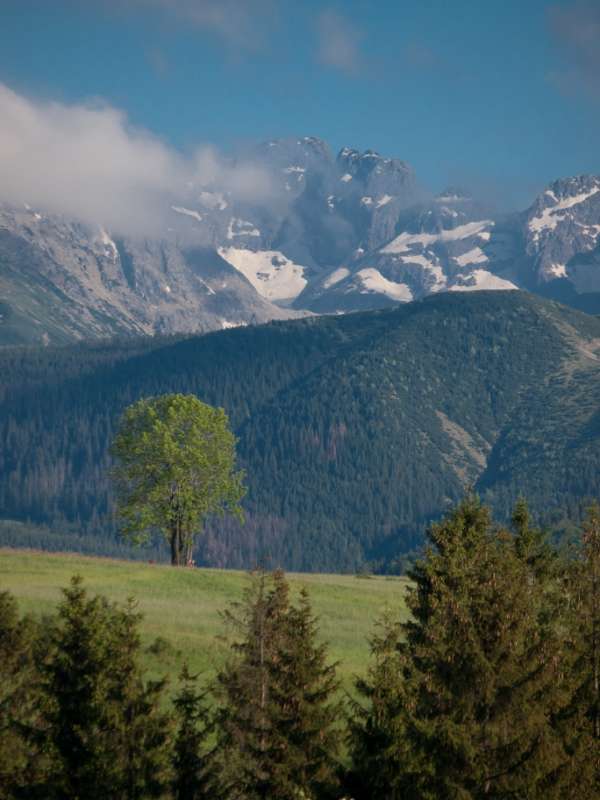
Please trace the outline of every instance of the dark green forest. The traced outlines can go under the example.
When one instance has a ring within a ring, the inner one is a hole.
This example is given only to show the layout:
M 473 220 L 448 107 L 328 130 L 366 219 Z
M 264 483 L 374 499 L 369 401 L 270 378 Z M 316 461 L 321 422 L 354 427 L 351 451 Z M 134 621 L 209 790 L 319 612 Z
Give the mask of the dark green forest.
M 133 599 L 122 607 L 90 593 L 77 576 L 65 590 L 57 614 L 40 619 L 20 616 L 13 596 L 0 592 L 0 797 L 4 800 L 146 800 L 341 800 L 440 800 L 564 800 L 600 798 L 600 506 L 590 507 L 571 549 L 559 552 L 532 522 L 524 500 L 515 505 L 509 527 L 496 525 L 488 508 L 471 495 L 427 531 L 427 548 L 410 570 L 411 588 L 374 625 L 369 668 L 357 678 L 353 697 L 343 696 L 307 592 L 293 598 L 283 571 L 251 574 L 244 597 L 223 612 L 230 631 L 228 658 L 213 680 L 201 681 L 184 667 L 180 675 L 149 681 L 141 668 L 140 619 Z M 398 612 L 405 598 L 410 612 L 407 620 Z M 171 700 L 165 695 L 169 679 L 176 685 Z
M 177 340 L 155 339 L 60 348 L 7 348 L 0 350 L 0 518 L 26 524 L 17 529 L 6 523 L 0 528 L 0 541 L 15 545 L 21 530 L 25 544 L 56 548 L 53 537 L 82 537 L 97 552 L 112 553 L 117 545 L 108 450 L 120 413 L 135 400 L 169 392 L 192 393 L 208 404 L 224 407 L 238 438 L 238 461 L 247 474 L 246 522 L 212 520 L 198 545 L 196 563 L 245 568 L 257 565 L 299 570 L 398 570 L 421 545 L 428 522 L 439 518 L 472 486 L 505 522 L 521 492 L 529 497 L 534 518 L 558 535 L 571 532 L 589 501 L 600 494 L 600 319 L 523 292 L 479 292 L 441 295 L 390 310 L 280 322 Z

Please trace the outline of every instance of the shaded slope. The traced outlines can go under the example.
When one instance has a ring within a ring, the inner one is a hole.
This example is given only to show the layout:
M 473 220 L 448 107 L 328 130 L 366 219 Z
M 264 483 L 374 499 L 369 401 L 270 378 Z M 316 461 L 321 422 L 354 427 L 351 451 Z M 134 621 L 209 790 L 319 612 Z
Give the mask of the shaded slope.
M 569 344 L 551 316 L 541 312 L 550 307 L 524 294 L 513 300 L 507 295 L 491 294 L 473 301 L 449 295 L 382 315 L 389 325 L 372 341 L 359 343 L 347 354 L 323 365 L 295 386 L 284 389 L 241 428 L 241 453 L 253 469 L 249 475 L 253 507 L 273 511 L 287 531 L 303 529 L 304 555 L 317 551 L 326 562 L 355 555 L 347 547 L 358 543 L 369 560 L 384 558 L 398 548 L 399 541 L 406 550 L 418 544 L 423 525 L 477 482 L 493 453 L 500 432 L 510 424 L 512 412 L 543 384 L 549 371 L 570 356 Z M 302 554 L 284 549 L 285 557 L 297 560 Z M 529 434 L 535 439 L 536 420 L 530 420 Z M 282 537 L 284 548 L 297 539 Z M 302 524 L 307 517 L 313 522 L 310 527 Z M 561 318 L 562 311 L 551 309 Z
M 44 379 L 49 390 L 26 386 L 8 393 L 0 410 L 0 515 L 56 525 L 73 524 L 94 535 L 111 529 L 107 449 L 118 413 L 137 397 L 171 391 L 194 392 L 208 403 L 224 405 L 238 434 L 240 458 L 248 473 L 247 524 L 213 523 L 203 544 L 202 558 L 217 565 L 252 566 L 260 561 L 298 569 L 354 569 L 366 560 L 380 564 L 419 545 L 425 523 L 440 514 L 470 486 L 475 486 L 505 514 L 521 491 L 529 497 L 535 510 L 548 519 L 558 519 L 566 508 L 577 509 L 588 496 L 600 493 L 600 371 L 599 366 L 600 320 L 524 293 L 484 292 L 471 295 L 445 294 L 392 310 L 278 323 L 163 344 L 154 341 L 151 352 L 121 352 L 117 363 L 82 366 L 61 382 L 52 366 Z M 11 372 L 18 373 L 30 356 L 12 357 Z

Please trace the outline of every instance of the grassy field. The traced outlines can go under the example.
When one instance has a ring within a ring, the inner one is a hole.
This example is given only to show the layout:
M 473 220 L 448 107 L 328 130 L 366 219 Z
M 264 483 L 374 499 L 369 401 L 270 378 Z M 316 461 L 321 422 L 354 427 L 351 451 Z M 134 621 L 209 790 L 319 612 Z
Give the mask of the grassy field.
M 31 551 L 0 549 L 0 590 L 10 590 L 18 600 L 22 612 L 40 615 L 52 612 L 60 600 L 60 588 L 67 585 L 72 575 L 81 574 L 90 593 L 100 593 L 119 603 L 134 596 L 144 617 L 141 628 L 148 674 L 154 677 L 165 674 L 175 677 L 186 660 L 192 670 L 210 679 L 227 653 L 227 630 L 219 614 L 232 602 L 240 599 L 249 578 L 243 572 L 203 569 L 188 569 L 66 554 L 50 554 Z M 405 615 L 403 597 L 407 583 L 405 578 L 379 577 L 366 578 L 344 575 L 314 574 L 288 574 L 293 591 L 306 586 L 319 619 L 322 639 L 328 642 L 331 658 L 339 662 L 339 675 L 345 688 L 351 689 L 354 676 L 365 671 L 369 657 L 369 640 L 375 620 L 386 607 Z M 146 649 L 160 636 L 169 643 L 159 655 Z

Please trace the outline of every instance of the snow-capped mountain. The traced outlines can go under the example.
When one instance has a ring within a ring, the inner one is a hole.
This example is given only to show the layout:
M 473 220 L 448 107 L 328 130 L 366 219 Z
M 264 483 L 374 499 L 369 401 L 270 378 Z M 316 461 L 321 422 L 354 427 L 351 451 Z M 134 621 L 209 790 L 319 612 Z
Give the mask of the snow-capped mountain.
M 581 176 L 554 182 L 538 197 L 525 216 L 524 231 L 526 254 L 532 258 L 536 279 L 543 284 L 561 277 L 568 279 L 578 292 L 600 291 L 600 272 L 597 268 L 600 242 L 600 177 Z M 595 258 L 589 258 L 596 251 Z
M 497 264 L 507 248 L 506 234 L 497 230 L 495 221 L 485 217 L 471 199 L 452 189 L 436 197 L 430 203 L 406 209 L 397 215 L 393 233 L 383 245 L 370 249 L 361 246 L 356 250 L 346 266 L 337 268 L 314 289 L 314 298 L 311 306 L 323 310 L 335 310 L 338 306 L 361 308 L 401 301 L 408 301 L 441 291 L 466 291 L 478 289 L 516 289 L 515 283 L 502 276 L 500 269 L 490 266 L 491 262 Z
M 0 343 L 54 341 L 128 333 L 167 333 L 217 329 L 309 313 L 336 313 L 413 301 L 435 292 L 526 288 L 600 311 L 600 177 L 584 176 L 553 182 L 525 212 L 498 217 L 454 187 L 428 199 L 407 163 L 366 149 L 363 153 L 345 146 L 335 158 L 326 143 L 314 137 L 266 141 L 252 150 L 249 161 L 270 178 L 270 192 L 260 201 L 241 200 L 221 185 L 186 186 L 165 210 L 165 229 L 148 239 L 124 237 L 98 226 L 88 226 L 29 207 L 0 207 Z

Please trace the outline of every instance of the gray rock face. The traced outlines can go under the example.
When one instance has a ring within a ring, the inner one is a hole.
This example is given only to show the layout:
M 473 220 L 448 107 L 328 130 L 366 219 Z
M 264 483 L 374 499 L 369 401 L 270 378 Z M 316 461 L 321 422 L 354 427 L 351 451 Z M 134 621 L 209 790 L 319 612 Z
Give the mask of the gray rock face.
M 523 228 L 526 253 L 533 261 L 534 275 L 540 283 L 546 283 L 555 279 L 568 278 L 579 292 L 600 291 L 600 276 L 592 267 L 597 257 L 587 258 L 600 246 L 600 177 L 580 176 L 554 181 L 524 215 Z
M 166 233 L 145 240 L 120 237 L 110 231 L 46 214 L 35 208 L 0 207 L 0 344 L 45 341 L 61 342 L 84 337 L 204 331 L 309 313 L 334 313 L 392 305 L 442 291 L 527 288 L 594 310 L 596 301 L 600 312 L 600 177 L 584 176 L 556 181 L 524 212 L 498 218 L 456 188 L 426 200 L 410 167 L 403 161 L 345 147 L 334 158 L 327 144 L 314 136 L 267 141 L 252 150 L 249 161 L 269 177 L 271 189 L 267 200 L 237 199 L 219 185 L 191 186 L 165 210 Z
M 336 164 L 338 173 L 338 195 L 332 199 L 337 200 L 336 208 L 356 227 L 360 247 L 365 250 L 371 250 L 386 242 L 393 235 L 400 211 L 417 200 L 419 193 L 414 173 L 406 163 L 396 159 L 384 158 L 374 151 L 368 150 L 363 153 L 350 148 L 343 148 L 337 156 Z
M 515 248 L 513 238 L 468 197 L 451 190 L 443 193 L 430 202 L 398 211 L 395 217 L 392 234 L 384 244 L 370 249 L 359 247 L 346 266 L 333 271 L 314 292 L 311 308 L 327 311 L 368 307 L 375 302 L 379 306 L 416 299 L 441 291 L 517 288 L 501 265 L 502 261 L 509 262 Z
M 62 342 L 82 338 L 98 338 L 117 335 L 187 332 L 217 329 L 293 316 L 298 312 L 284 311 L 261 297 L 239 271 L 222 259 L 214 249 L 201 246 L 180 246 L 174 241 L 140 241 L 113 238 L 103 229 L 93 230 L 75 223 L 42 215 L 32 210 L 2 209 L 0 215 L 0 343 L 19 343 Z

